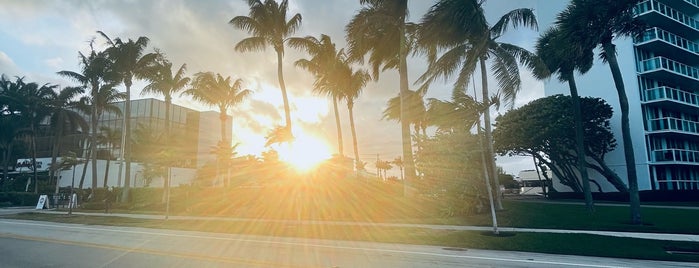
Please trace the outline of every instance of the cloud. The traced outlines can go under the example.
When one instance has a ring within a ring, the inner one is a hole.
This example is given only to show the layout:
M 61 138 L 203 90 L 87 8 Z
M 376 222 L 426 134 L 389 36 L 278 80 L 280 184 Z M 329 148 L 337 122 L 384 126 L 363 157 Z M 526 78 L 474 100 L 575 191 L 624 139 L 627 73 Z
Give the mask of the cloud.
M 4 52 L 0 50 L 0 74 L 4 74 L 7 76 L 21 76 L 20 72 L 19 74 L 19 69 L 12 59 Z

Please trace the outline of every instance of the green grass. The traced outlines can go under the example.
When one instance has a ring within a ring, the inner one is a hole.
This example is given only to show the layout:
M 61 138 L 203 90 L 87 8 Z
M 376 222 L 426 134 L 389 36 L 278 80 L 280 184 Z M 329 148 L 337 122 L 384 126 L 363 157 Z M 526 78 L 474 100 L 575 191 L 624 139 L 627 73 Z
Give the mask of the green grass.
M 88 216 L 76 215 L 72 216 L 40 213 L 26 213 L 11 216 L 7 218 L 96 225 L 125 226 L 185 230 L 237 234 L 264 235 L 329 239 L 366 241 L 392 243 L 432 245 L 446 247 L 522 251 L 561 254 L 567 254 L 608 257 L 699 262 L 699 255 L 690 255 L 668 254 L 664 248 L 675 248 L 699 251 L 699 243 L 648 240 L 631 238 L 622 238 L 580 234 L 518 233 L 513 236 L 496 237 L 473 231 L 453 231 L 416 228 L 374 227 L 347 226 L 314 224 L 291 224 L 268 222 L 234 222 L 191 220 L 150 220 L 116 217 Z

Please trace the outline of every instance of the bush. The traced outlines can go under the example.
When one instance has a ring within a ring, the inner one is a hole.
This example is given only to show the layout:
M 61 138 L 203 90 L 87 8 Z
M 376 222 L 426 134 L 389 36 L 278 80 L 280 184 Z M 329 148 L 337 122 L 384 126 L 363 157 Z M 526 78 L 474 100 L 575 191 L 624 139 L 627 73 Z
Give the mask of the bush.
M 0 195 L 0 203 L 10 204 L 6 206 L 32 206 L 37 204 L 39 198 L 38 194 L 23 192 L 2 192 Z

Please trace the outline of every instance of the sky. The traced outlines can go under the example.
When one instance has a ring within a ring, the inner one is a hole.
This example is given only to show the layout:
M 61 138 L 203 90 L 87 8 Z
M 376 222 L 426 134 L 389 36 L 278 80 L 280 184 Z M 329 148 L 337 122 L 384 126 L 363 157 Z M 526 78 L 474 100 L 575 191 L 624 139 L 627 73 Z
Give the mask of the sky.
M 95 38 L 97 46 L 104 46 L 104 41 L 95 31 L 102 31 L 112 38 L 131 39 L 146 35 L 150 40 L 149 50 L 159 48 L 175 66 L 187 63 L 187 74 L 210 71 L 245 80 L 245 87 L 254 91 L 252 97 L 228 113 L 233 117 L 232 143 L 239 143 L 238 154 L 258 154 L 264 150 L 264 136 L 274 126 L 283 124 L 283 107 L 276 74 L 276 55 L 271 47 L 259 52 L 242 53 L 234 51 L 234 44 L 249 36 L 246 32 L 232 28 L 227 22 L 235 16 L 248 16 L 247 0 L 93 0 L 89 1 L 73 0 L 42 1 L 38 0 L 0 0 L 0 73 L 10 77 L 25 76 L 27 81 L 71 86 L 76 84 L 55 74 L 62 70 L 79 71 L 78 52 L 88 53 L 90 40 Z M 388 99 L 398 94 L 398 76 L 396 70 L 388 70 L 381 74 L 379 81 L 369 83 L 354 105 L 360 159 L 372 164 L 378 155 L 382 160 L 392 160 L 400 155 L 400 128 L 397 122 L 382 120 L 382 113 Z M 336 135 L 332 104 L 326 99 L 312 94 L 313 77 L 309 73 L 293 66 L 293 61 L 308 57 L 302 52 L 287 48 L 283 61 L 284 76 L 289 96 L 294 127 L 327 145 L 332 153 L 336 152 Z M 359 0 L 290 0 L 289 16 L 298 13 L 302 15 L 302 26 L 294 36 L 310 36 L 329 35 L 339 48 L 345 47 L 344 27 L 360 8 Z M 485 6 L 487 19 L 492 23 L 508 11 L 517 8 L 533 8 L 538 14 L 540 31 L 546 29 L 555 15 L 553 11 L 562 9 L 567 1 L 551 0 L 487 0 Z M 543 83 L 535 80 L 527 71 L 522 70 L 523 86 L 515 102 L 515 108 L 544 95 Z M 501 40 L 532 50 L 538 34 L 536 30 L 509 31 Z M 521 170 L 534 168 L 529 157 L 498 157 L 498 165 L 503 167 L 507 173 L 515 175 Z M 352 155 L 351 137 L 346 106 L 340 103 L 340 115 L 342 121 L 345 155 Z M 429 89 L 427 97 L 449 99 L 452 81 L 440 80 Z M 410 1 L 410 21 L 417 22 L 435 1 Z M 423 58 L 410 58 L 409 63 L 409 79 L 412 84 L 425 70 L 427 63 Z M 185 97 L 175 97 L 173 103 L 202 111 L 215 109 L 192 101 Z M 154 95 L 141 95 L 140 90 L 146 83 L 139 80 L 132 88 L 132 99 L 152 97 L 162 99 Z M 504 107 L 499 111 L 491 111 L 494 117 L 506 111 Z

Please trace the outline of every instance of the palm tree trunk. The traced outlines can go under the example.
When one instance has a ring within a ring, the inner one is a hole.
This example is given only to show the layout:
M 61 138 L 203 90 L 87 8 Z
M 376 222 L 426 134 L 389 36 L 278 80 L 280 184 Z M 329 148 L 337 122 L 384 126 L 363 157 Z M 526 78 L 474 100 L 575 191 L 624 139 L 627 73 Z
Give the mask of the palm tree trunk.
M 494 188 L 498 191 L 495 195 L 496 205 L 498 210 L 502 210 L 503 208 L 501 197 L 499 193 L 500 187 L 499 180 L 496 168 L 496 164 L 494 159 L 494 155 L 492 133 L 490 115 L 490 104 L 488 87 L 487 76 L 487 72 L 485 64 L 485 59 L 481 58 L 480 61 L 480 66 L 482 85 L 482 93 L 483 103 L 485 107 L 484 116 L 484 129 L 486 141 L 486 144 L 484 149 L 487 154 L 486 161 L 489 166 L 489 170 L 494 182 Z
M 226 121 L 226 113 L 225 109 L 221 108 L 220 110 L 221 130 L 222 139 L 220 145 L 218 149 L 221 150 L 226 150 L 231 147 L 229 147 L 230 143 L 230 139 L 228 139 L 227 140 L 225 128 L 226 129 L 225 125 Z M 222 177 L 226 176 L 226 173 L 221 172 L 220 164 L 217 164 L 217 177 L 218 177 L 223 173 Z M 221 152 L 217 152 L 217 163 L 222 163 L 223 161 Z M 224 188 L 227 187 L 226 183 L 228 178 L 223 178 L 222 180 L 222 184 Z M 227 169 L 227 165 L 225 165 L 226 167 Z
M 97 147 L 97 120 L 98 120 L 96 108 L 94 102 L 93 105 L 92 111 L 91 120 L 92 129 L 90 138 L 91 140 L 90 148 L 91 154 L 91 159 L 92 165 L 91 169 L 92 173 L 91 180 L 91 192 L 95 193 L 94 190 L 97 186 L 97 151 L 96 153 Z
M 165 130 L 166 135 L 165 137 L 167 146 L 172 146 L 170 142 L 171 134 L 170 113 L 171 105 L 171 101 L 172 101 L 170 96 L 165 96 L 165 105 L 166 109 L 165 116 Z M 166 176 L 163 180 L 163 198 L 162 203 L 166 203 L 169 197 L 169 190 L 170 184 L 169 173 L 170 169 L 169 167 L 171 164 L 168 158 L 167 164 L 168 168 L 167 169 L 168 171 Z M 225 132 L 222 134 L 225 140 Z M 223 126 L 221 131 L 224 131 Z
M 566 76 L 568 76 L 568 82 L 570 90 L 575 125 L 576 153 L 578 160 L 578 169 L 582 178 L 582 185 L 586 207 L 589 212 L 594 212 L 595 209 L 591 193 L 588 171 L 586 165 L 586 157 L 584 141 L 584 130 L 582 122 L 580 98 L 578 94 L 577 88 L 574 77 L 572 72 Z
M 277 57 L 278 68 L 277 69 L 278 79 L 283 99 L 285 115 L 285 121 L 287 130 L 290 133 L 294 133 L 290 130 L 292 130 L 291 120 L 290 109 L 287 93 L 286 89 L 283 75 L 282 60 L 283 55 L 281 50 L 276 49 Z
M 405 35 L 405 28 L 404 23 L 401 22 L 400 31 L 399 67 L 400 87 L 400 112 L 401 132 L 402 144 L 403 160 L 405 164 L 405 180 L 403 181 L 404 187 L 404 197 L 408 194 L 408 190 L 415 176 L 415 169 L 412 152 L 412 147 L 410 123 L 408 118 L 409 110 L 408 105 L 409 101 L 408 76 L 406 57 L 407 57 L 407 47 Z
M 611 37 L 608 42 L 602 42 L 603 51 L 610 67 L 618 95 L 621 113 L 621 121 L 623 145 L 626 163 L 628 177 L 629 191 L 630 211 L 632 224 L 642 224 L 640 205 L 640 199 L 638 191 L 637 173 L 635 163 L 635 156 L 630 132 L 629 111 L 629 105 L 621 73 L 616 56 L 615 46 L 611 42 Z
M 9 174 L 9 161 L 11 156 L 12 156 L 13 143 L 12 141 L 7 144 L 7 148 L 5 152 L 5 156 L 3 166 L 3 176 L 2 185 L 1 183 L 2 189 L 0 189 L 0 190 L 4 190 L 6 184 L 9 179 L 8 172 Z
M 341 124 L 339 116 L 339 113 L 337 101 L 337 98 L 338 97 L 334 96 L 332 97 L 334 112 L 336 124 L 337 134 L 338 149 L 338 153 L 340 156 L 344 156 L 343 141 L 342 133 Z
M 131 175 L 131 160 L 132 162 L 131 153 L 131 124 L 130 120 L 131 116 L 130 90 L 131 84 L 125 82 L 126 92 L 126 99 L 124 105 L 124 127 L 123 131 L 126 132 L 123 134 L 124 140 L 124 148 L 121 150 L 124 150 L 124 159 L 125 163 L 124 174 L 124 188 L 122 192 L 122 201 L 128 203 L 131 180 L 130 173 Z
M 31 132 L 32 130 L 31 139 L 31 144 L 33 173 L 34 187 L 34 193 L 37 194 L 38 192 L 38 180 L 37 167 L 37 163 L 36 158 L 37 160 L 36 147 L 36 135 L 37 135 L 36 131 L 37 131 L 35 127 L 33 122 L 32 121 Z
M 84 156 L 84 161 L 80 163 L 84 164 L 83 165 L 83 170 L 81 176 L 81 178 L 79 184 L 79 189 L 82 190 L 83 188 L 85 178 L 87 171 L 88 162 L 87 160 L 91 158 L 91 152 L 88 148 Z M 89 147 L 91 146 L 89 143 L 90 143 L 89 139 L 90 139 L 88 136 L 88 144 L 87 146 Z
M 355 167 L 356 167 L 360 160 L 359 161 L 358 145 L 356 133 L 356 130 L 354 122 L 353 111 L 353 102 L 349 99 L 347 104 L 348 106 L 350 124 L 352 136 L 355 161 Z
M 107 188 L 108 186 L 108 177 L 110 165 L 110 156 L 109 154 L 106 162 L 106 166 L 104 176 L 103 184 L 103 188 Z M 111 150 L 110 151 L 111 153 Z
M 57 158 L 60 151 L 62 136 L 63 138 L 63 118 L 62 113 L 59 113 L 57 120 L 58 123 L 55 135 L 54 136 L 54 142 L 52 150 L 50 176 L 52 178 L 56 177 L 56 169 L 55 169 L 57 162 Z M 55 194 L 59 193 L 59 180 L 60 179 L 56 178 Z

